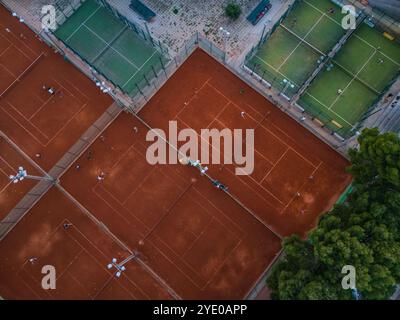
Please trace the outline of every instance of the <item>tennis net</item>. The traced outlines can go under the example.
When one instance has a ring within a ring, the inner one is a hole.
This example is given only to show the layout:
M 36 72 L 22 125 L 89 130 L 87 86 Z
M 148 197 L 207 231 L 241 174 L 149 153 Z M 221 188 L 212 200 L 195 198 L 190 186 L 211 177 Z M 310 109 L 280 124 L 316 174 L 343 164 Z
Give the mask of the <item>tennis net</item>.
M 374 87 L 370 85 L 365 81 L 361 79 L 358 75 L 358 74 L 360 71 L 356 74 L 355 74 L 337 61 L 338 60 L 332 60 L 332 63 L 336 66 L 337 66 L 345 73 L 349 76 L 363 84 L 365 86 L 376 94 L 380 96 L 381 92 L 377 91 Z
M 44 57 L 44 53 L 43 52 L 24 70 L 4 91 L 0 94 L 0 98 L 4 98 L 4 97 L 17 83 L 21 81 L 22 78 L 32 71 L 34 67 L 38 64 L 42 57 Z

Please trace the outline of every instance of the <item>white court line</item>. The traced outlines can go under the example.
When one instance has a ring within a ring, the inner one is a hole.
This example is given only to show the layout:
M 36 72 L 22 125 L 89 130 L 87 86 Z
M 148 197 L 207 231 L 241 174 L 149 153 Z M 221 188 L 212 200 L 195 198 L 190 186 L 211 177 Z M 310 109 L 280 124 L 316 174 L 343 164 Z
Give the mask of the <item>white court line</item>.
M 177 119 L 179 116 L 190 104 L 197 96 L 200 92 L 205 86 L 212 78 L 213 77 L 210 77 L 201 85 L 199 89 L 197 89 L 197 93 L 195 90 L 195 92 L 191 98 L 187 101 L 186 100 L 186 105 L 180 110 L 178 112 L 174 117 L 174 119 Z
M 378 49 L 369 43 L 367 41 L 356 34 L 354 34 L 354 36 L 365 43 L 369 46 L 376 50 Z M 399 63 L 391 58 L 381 51 L 378 52 L 383 55 L 386 58 L 391 61 L 396 65 L 399 67 L 400 67 L 400 63 Z
M 89 27 L 85 25 L 84 26 L 84 27 L 94 34 L 97 37 L 107 45 L 107 46 L 118 54 L 125 60 L 130 64 L 137 69 L 139 68 L 131 61 L 121 53 L 113 47 L 106 41 L 93 30 Z
M 315 23 L 309 30 L 305 35 L 303 39 L 299 38 L 303 41 L 299 41 L 298 45 L 293 49 L 293 50 L 286 58 L 278 68 L 279 71 L 281 68 L 287 61 L 297 49 L 304 41 L 305 43 L 305 38 L 310 34 L 319 23 L 322 19 L 325 16 L 321 15 L 320 17 Z
M 360 78 L 358 77 L 357 76 L 357 80 L 363 84 L 371 90 L 373 91 L 378 95 L 382 94 L 379 92 L 366 82 Z M 336 60 L 332 60 L 332 62 L 341 68 L 346 71 L 351 75 L 354 76 L 354 74 L 353 72 L 342 65 Z
M 151 56 L 144 62 L 140 68 L 138 68 L 138 70 L 126 81 L 122 87 L 123 90 L 124 88 L 132 79 L 137 74 L 154 55 L 157 51 L 156 49 Z
M 294 195 L 284 208 L 281 210 L 280 214 L 281 214 L 287 209 L 297 196 L 298 195 Z M 318 171 L 320 167 L 323 163 L 322 160 L 314 169 L 312 173 L 311 172 L 311 176 L 315 176 L 316 172 Z M 305 181 L 300 187 L 298 191 L 299 193 L 307 183 L 309 181 Z
M 117 39 L 121 37 L 129 27 L 126 25 L 122 27 L 110 41 L 106 46 L 104 50 L 103 48 L 92 60 L 92 64 L 93 63 L 100 58 L 100 56 L 104 54 L 110 47 L 111 49 L 111 43 L 115 43 L 117 40 Z M 85 25 L 85 26 L 88 30 L 90 28 Z M 105 41 L 104 38 L 103 41 Z M 94 33 L 94 30 L 93 31 Z
M 6 48 L 6 49 L 1 52 L 0 57 L 4 55 L 9 49 L 13 47 L 12 43 L 11 45 Z
M 260 57 L 257 55 L 255 55 L 255 57 L 262 61 L 264 63 L 278 73 L 282 76 L 287 79 L 292 83 L 299 87 L 299 85 L 294 81 L 290 79 L 285 75 L 271 65 L 265 61 Z
M 291 150 L 291 147 L 289 146 L 287 146 L 287 148 L 282 154 L 278 160 L 273 165 L 270 170 L 266 173 L 262 179 L 259 184 L 262 184 L 264 181 L 270 174 L 275 168 L 278 164 L 286 155 L 289 150 Z
M 316 101 L 322 106 L 326 108 L 328 110 L 334 114 L 339 118 L 348 124 L 348 125 L 352 126 L 354 125 L 350 123 L 334 111 L 328 109 L 330 108 L 327 106 L 312 95 L 310 93 L 306 92 L 304 93 L 306 94 Z
M 343 94 L 338 95 L 336 98 L 329 107 L 328 109 L 331 110 L 331 109 L 336 102 L 340 99 L 345 92 L 356 79 L 360 72 L 362 72 L 362 71 L 372 58 L 375 56 L 376 52 L 376 50 L 374 53 L 370 55 L 370 56 L 364 64 L 359 70 L 353 77 L 349 82 L 347 86 L 344 89 L 342 93 Z
M 92 16 L 97 13 L 97 12 L 101 7 L 100 5 L 96 10 L 85 19 L 76 29 L 65 41 L 66 42 L 68 42 L 72 36 L 76 34 L 76 33 Z
M 352 35 L 364 42 L 368 45 L 375 49 L 377 48 L 375 47 L 367 41 L 355 33 Z M 318 8 L 313 5 L 306 0 L 303 1 L 316 10 L 323 14 L 326 14 Z M 399 63 L 395 61 L 391 58 L 382 52 L 379 52 L 388 59 L 390 60 L 397 65 L 400 66 L 400 63 Z M 334 19 L 327 15 L 326 16 L 326 17 L 341 27 L 342 27 L 341 24 Z
M 31 62 L 29 66 L 19 75 L 17 77 L 0 95 L 0 97 L 4 97 L 2 96 L 16 83 L 22 78 L 24 74 L 28 72 L 28 69 L 30 72 L 30 68 L 36 64 L 43 55 L 44 57 L 44 53 L 43 52 L 32 62 Z

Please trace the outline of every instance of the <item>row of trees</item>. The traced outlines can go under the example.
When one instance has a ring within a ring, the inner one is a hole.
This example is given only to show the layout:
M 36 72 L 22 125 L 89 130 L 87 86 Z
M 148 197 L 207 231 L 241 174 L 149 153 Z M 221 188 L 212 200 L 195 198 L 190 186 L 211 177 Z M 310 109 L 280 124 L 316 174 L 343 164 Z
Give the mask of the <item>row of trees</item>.
M 352 164 L 349 170 L 354 178 L 354 190 L 344 204 L 336 205 L 332 211 L 322 216 L 317 228 L 311 232 L 305 241 L 294 236 L 285 239 L 283 243 L 284 254 L 281 260 L 273 268 L 267 281 L 274 299 L 353 299 L 352 291 L 342 289 L 342 266 L 353 265 L 356 271 L 356 286 L 363 299 L 387 299 L 393 294 L 396 284 L 400 282 L 400 138 L 394 133 L 380 134 L 377 129 L 365 129 L 359 138 L 360 147 L 349 152 Z

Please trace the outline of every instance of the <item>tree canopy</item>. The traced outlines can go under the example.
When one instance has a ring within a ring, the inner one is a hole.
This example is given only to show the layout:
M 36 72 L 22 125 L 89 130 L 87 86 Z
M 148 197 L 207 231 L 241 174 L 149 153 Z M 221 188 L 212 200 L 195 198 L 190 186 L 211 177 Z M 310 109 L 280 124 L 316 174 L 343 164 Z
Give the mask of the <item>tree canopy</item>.
M 345 203 L 336 206 L 328 213 L 322 216 L 316 229 L 312 230 L 307 239 L 303 240 L 294 235 L 283 240 L 284 256 L 273 268 L 267 282 L 273 292 L 272 297 L 276 299 L 354 299 L 350 290 L 344 290 L 341 285 L 341 281 L 344 276 L 341 272 L 343 265 L 353 265 L 356 270 L 356 286 L 363 299 L 387 299 L 393 294 L 396 283 L 400 283 L 400 138 L 394 133 L 380 134 L 377 129 L 364 129 L 358 140 L 360 145 L 358 149 L 352 149 L 349 153 L 352 164 L 349 170 L 354 178 L 354 189 Z
M 225 12 L 227 16 L 231 18 L 232 20 L 236 20 L 241 14 L 242 11 L 241 6 L 234 2 L 229 2 L 225 8 Z

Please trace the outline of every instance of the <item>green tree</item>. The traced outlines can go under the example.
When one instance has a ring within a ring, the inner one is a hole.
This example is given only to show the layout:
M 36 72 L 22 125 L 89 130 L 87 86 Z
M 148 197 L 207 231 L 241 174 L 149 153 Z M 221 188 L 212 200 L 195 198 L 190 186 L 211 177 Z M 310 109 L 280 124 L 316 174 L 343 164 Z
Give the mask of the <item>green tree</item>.
M 383 184 L 387 187 L 400 187 L 400 145 L 398 135 L 392 132 L 383 134 L 379 134 L 378 128 L 372 129 L 365 129 L 359 138 L 360 148 L 359 150 L 354 149 L 349 152 L 352 163 L 349 171 L 354 175 L 355 181 L 358 185 L 364 185 L 364 187 L 368 187 L 369 185 L 379 183 Z
M 356 285 L 364 299 L 387 299 L 393 293 L 395 284 L 400 283 L 400 139 L 395 133 L 379 134 L 378 129 L 365 129 L 358 139 L 360 147 L 350 151 L 352 164 L 349 170 L 354 176 L 354 190 L 344 204 L 334 206 L 330 213 L 322 216 L 317 228 L 311 232 L 306 240 L 301 240 L 296 235 L 283 240 L 284 255 L 280 262 L 274 266 L 267 280 L 274 299 L 352 299 L 351 291 L 341 288 L 341 270 L 344 265 L 352 265 L 356 267 Z
M 229 2 L 225 8 L 225 12 L 227 16 L 233 20 L 234 20 L 238 19 L 242 12 L 242 10 L 240 6 L 235 2 Z

